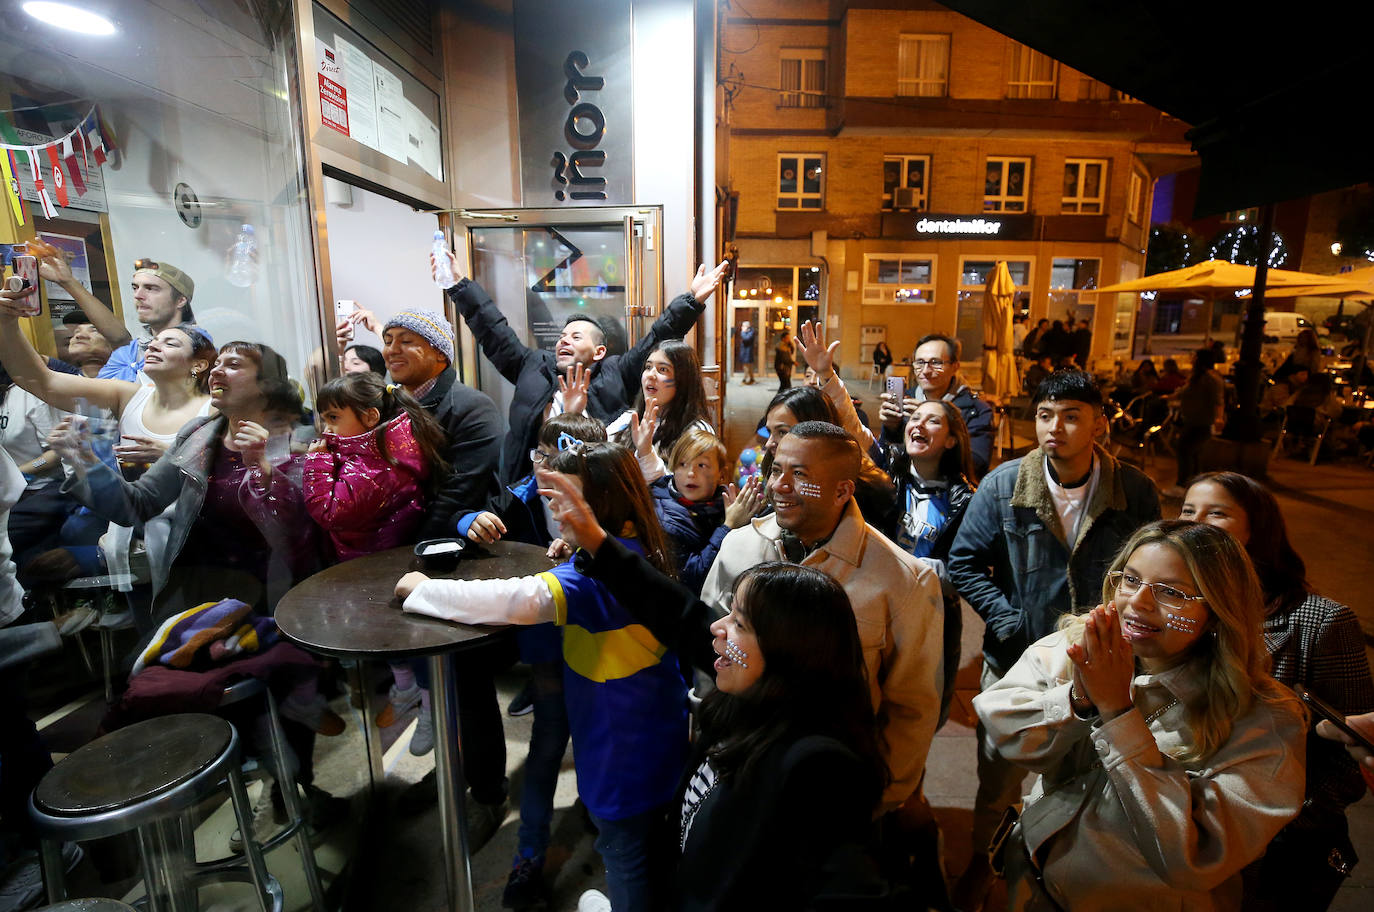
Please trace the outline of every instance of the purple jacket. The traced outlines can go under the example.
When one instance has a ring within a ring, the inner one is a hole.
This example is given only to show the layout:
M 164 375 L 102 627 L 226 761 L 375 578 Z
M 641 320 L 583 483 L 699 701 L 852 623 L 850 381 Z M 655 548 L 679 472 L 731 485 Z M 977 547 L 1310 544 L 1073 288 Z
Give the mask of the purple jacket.
M 415 439 L 409 416 L 402 412 L 382 427 L 354 437 L 341 438 L 331 434 L 323 435 L 329 449 L 306 454 L 303 485 L 306 508 L 312 519 L 328 533 L 341 561 L 411 543 L 427 508 L 422 484 L 431 472 Z M 385 434 L 387 451 L 395 465 L 383 457 L 378 445 L 378 434 Z

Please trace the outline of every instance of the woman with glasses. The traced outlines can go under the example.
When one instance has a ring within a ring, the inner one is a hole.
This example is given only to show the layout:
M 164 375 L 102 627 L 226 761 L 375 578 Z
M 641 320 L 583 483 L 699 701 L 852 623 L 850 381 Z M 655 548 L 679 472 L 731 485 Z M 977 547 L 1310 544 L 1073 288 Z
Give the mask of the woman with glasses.
M 1103 604 L 1082 615 L 1065 617 L 1058 631 L 1032 645 L 1001 681 L 974 699 L 974 707 L 1001 754 L 1040 774 L 1002 851 L 1012 909 L 1114 910 L 1124 908 L 1239 908 L 1240 873 L 1303 806 L 1304 715 L 1294 696 L 1271 678 L 1260 628 L 1261 586 L 1241 545 L 1226 532 L 1196 523 L 1163 520 L 1142 527 L 1118 554 L 1104 583 Z
M 1289 541 L 1280 507 L 1273 494 L 1252 478 L 1233 472 L 1215 472 L 1194 478 L 1186 493 L 1179 518 L 1215 526 L 1231 533 L 1247 551 L 1259 578 L 1264 598 L 1263 639 L 1272 659 L 1274 677 L 1285 686 L 1300 684 L 1346 715 L 1374 711 L 1374 691 L 1360 622 L 1350 608 L 1310 591 L 1304 561 Z M 1326 910 L 1357 860 L 1350 837 L 1345 807 L 1363 798 L 1366 786 L 1355 761 L 1338 744 L 1316 736 L 1314 717 L 1307 738 L 1306 800 L 1301 814 L 1272 841 L 1263 858 L 1246 871 L 1246 911 L 1274 909 Z

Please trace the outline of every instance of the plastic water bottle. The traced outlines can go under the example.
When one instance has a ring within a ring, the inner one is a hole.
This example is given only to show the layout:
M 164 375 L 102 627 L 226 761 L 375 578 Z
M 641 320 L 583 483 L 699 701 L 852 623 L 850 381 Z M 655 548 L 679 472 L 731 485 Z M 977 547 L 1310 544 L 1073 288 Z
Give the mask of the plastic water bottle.
M 257 279 L 259 270 L 257 241 L 253 227 L 248 224 L 242 224 L 234 244 L 229 251 L 226 279 L 232 285 L 244 288 L 251 286 Z
M 449 258 L 449 249 L 443 231 L 435 229 L 433 236 L 433 244 L 432 249 L 435 265 L 434 281 L 439 288 L 446 289 L 457 283 L 452 270 Z

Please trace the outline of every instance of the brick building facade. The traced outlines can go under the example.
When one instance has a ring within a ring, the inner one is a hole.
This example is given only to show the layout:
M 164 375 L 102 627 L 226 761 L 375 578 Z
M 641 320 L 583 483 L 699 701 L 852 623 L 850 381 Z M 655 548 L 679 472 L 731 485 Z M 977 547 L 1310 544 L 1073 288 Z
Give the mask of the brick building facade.
M 1182 123 L 933 2 L 844 3 L 815 0 L 757 0 L 727 13 L 721 33 L 720 78 L 728 176 L 726 230 L 739 249 L 739 274 L 731 293 L 731 324 L 748 319 L 776 334 L 809 317 L 824 317 L 832 333 L 843 327 L 842 361 L 849 376 L 866 376 L 868 352 L 880 333 L 900 360 L 927 331 L 955 333 L 964 341 L 964 361 L 976 362 L 981 354 L 981 287 L 994 261 L 1007 259 L 1018 287 L 1018 303 L 1033 319 L 1090 318 L 1096 358 L 1129 349 L 1136 297 L 1099 301 L 1078 291 L 1136 277 L 1143 268 L 1153 183 L 1159 175 L 1195 165 Z M 769 362 L 771 346 L 760 345 L 760 362 Z

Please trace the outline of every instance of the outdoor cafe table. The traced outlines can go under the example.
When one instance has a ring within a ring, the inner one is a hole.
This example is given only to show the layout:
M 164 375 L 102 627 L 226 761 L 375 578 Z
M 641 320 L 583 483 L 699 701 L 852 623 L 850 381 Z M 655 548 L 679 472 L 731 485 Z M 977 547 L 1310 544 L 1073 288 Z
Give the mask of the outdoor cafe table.
M 419 566 L 411 547 L 402 547 L 340 563 L 299 583 L 280 600 L 274 616 L 282 636 L 309 651 L 338 658 L 395 660 L 425 656 L 431 671 L 431 708 L 434 716 L 436 777 L 449 910 L 469 912 L 474 909 L 465 818 L 461 750 L 457 730 L 457 697 L 454 671 L 456 654 L 477 645 L 505 628 L 469 626 L 403 612 L 394 594 L 395 583 L 406 572 Z M 469 546 L 453 572 L 430 574 L 438 578 L 481 580 L 524 576 L 550 569 L 552 565 L 543 548 L 521 543 L 499 542 L 488 546 Z M 366 713 L 369 743 L 375 743 L 370 710 Z

